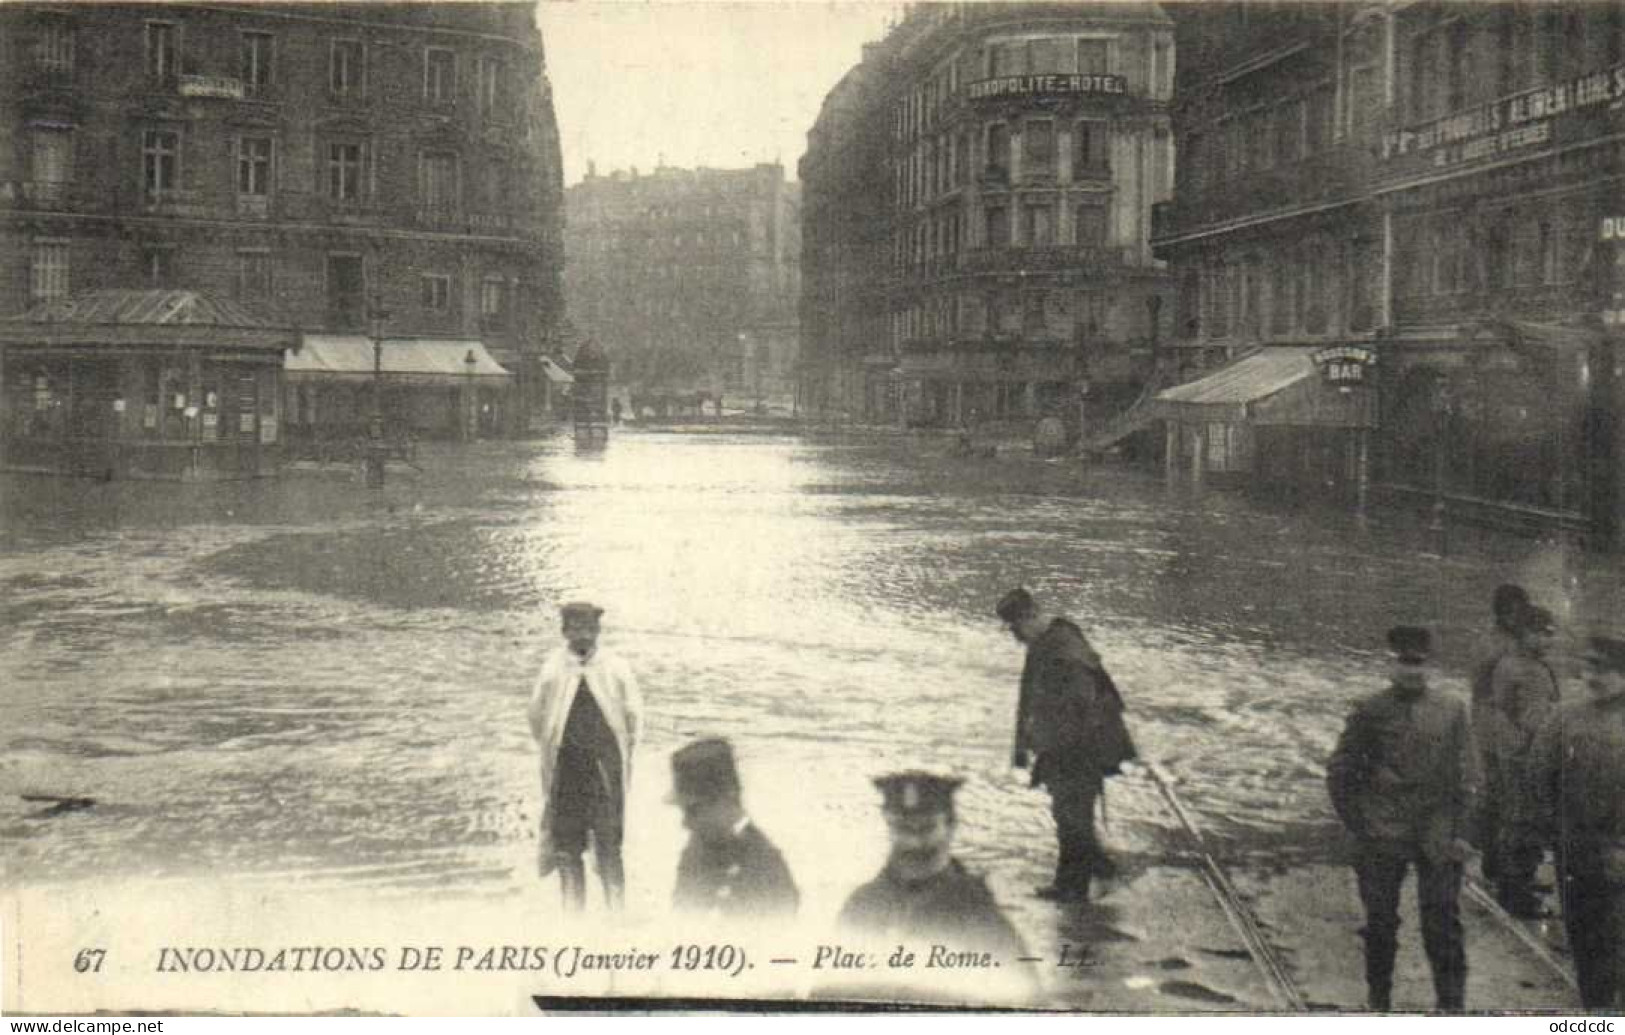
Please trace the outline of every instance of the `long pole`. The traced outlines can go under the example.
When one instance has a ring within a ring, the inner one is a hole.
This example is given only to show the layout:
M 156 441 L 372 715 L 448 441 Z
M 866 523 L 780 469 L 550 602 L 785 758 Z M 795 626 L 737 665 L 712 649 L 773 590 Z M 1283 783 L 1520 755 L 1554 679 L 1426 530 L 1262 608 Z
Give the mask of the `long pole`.
M 369 488 L 384 488 L 386 458 L 383 437 L 383 418 L 381 405 L 382 383 L 382 353 L 383 349 L 382 322 L 384 315 L 379 300 L 375 298 L 370 321 L 373 350 L 373 377 L 368 439 L 365 454 L 365 481 Z

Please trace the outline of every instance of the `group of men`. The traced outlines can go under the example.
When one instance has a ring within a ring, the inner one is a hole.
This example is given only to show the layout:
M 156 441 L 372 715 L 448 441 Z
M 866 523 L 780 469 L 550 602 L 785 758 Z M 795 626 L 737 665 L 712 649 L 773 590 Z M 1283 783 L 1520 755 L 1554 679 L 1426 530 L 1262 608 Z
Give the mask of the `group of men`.
M 1400 891 L 1408 870 L 1416 870 L 1423 939 L 1440 1010 L 1465 1009 L 1467 963 L 1459 900 L 1466 864 L 1481 850 L 1485 875 L 1508 910 L 1522 917 L 1540 915 L 1534 877 L 1547 847 L 1555 848 L 1564 923 L 1586 1008 L 1625 1008 L 1625 639 L 1596 634 L 1585 641 L 1586 697 L 1560 706 L 1558 680 L 1546 657 L 1555 629 L 1554 617 L 1515 586 L 1502 586 L 1494 595 L 1495 630 L 1474 670 L 1471 706 L 1429 685 L 1432 636 L 1425 627 L 1397 626 L 1387 634 L 1393 661 L 1388 687 L 1356 702 L 1326 770 L 1335 813 L 1355 836 L 1354 871 L 1365 914 L 1364 945 L 1369 1009 L 1391 1010 Z M 541 750 L 540 873 L 560 872 L 565 908 L 580 911 L 585 899 L 584 855 L 591 840 L 608 907 L 619 908 L 625 892 L 621 848 L 625 795 L 642 723 L 643 702 L 629 667 L 597 646 L 602 608 L 576 601 L 560 609 L 565 643 L 545 661 L 529 704 L 530 725 Z M 999 600 L 994 613 L 1027 649 L 1018 698 L 1013 763 L 1048 792 L 1059 844 L 1054 878 L 1034 894 L 1061 903 L 1086 900 L 1094 883 L 1118 872 L 1095 834 L 1094 813 L 1106 779 L 1135 757 L 1121 695 L 1077 624 L 1042 610 L 1029 591 L 1016 587 Z M 878 938 L 945 940 L 1010 958 L 1021 955 L 1020 940 L 983 882 L 953 859 L 958 779 L 919 769 L 877 777 L 891 847 L 882 873 L 852 893 L 839 916 L 842 929 Z M 679 861 L 675 908 L 757 921 L 795 913 L 800 895 L 782 856 L 745 812 L 733 747 L 721 738 L 705 738 L 673 753 L 671 802 L 681 810 L 690 838 Z
M 544 877 L 558 871 L 566 910 L 582 910 L 586 896 L 586 851 L 594 851 L 606 906 L 620 908 L 626 882 L 621 852 L 626 791 L 643 722 L 643 703 L 634 675 L 625 662 L 598 646 L 603 609 L 577 600 L 560 608 L 564 644 L 547 656 L 529 702 L 528 718 L 539 747 L 543 799 L 538 869 Z M 1035 892 L 1042 898 L 1067 901 L 1087 898 L 1092 879 L 1117 872 L 1095 834 L 1093 816 L 1104 780 L 1134 755 L 1117 689 L 1075 623 L 1041 611 L 1029 592 L 1019 588 L 1005 595 L 994 612 L 1028 649 L 1018 698 L 1014 766 L 1031 770 L 1032 785 L 1048 789 L 1060 844 L 1054 880 Z M 877 937 L 936 938 L 1013 958 L 1021 943 L 980 877 L 970 873 L 951 854 L 957 819 L 954 798 L 961 779 L 919 768 L 877 777 L 891 847 L 883 872 L 851 894 L 840 916 L 841 928 Z M 748 818 L 732 746 L 722 738 L 704 738 L 673 753 L 671 802 L 680 809 L 690 837 L 679 861 L 673 905 L 680 910 L 760 920 L 795 912 L 800 895 L 781 854 Z
M 1532 604 L 1521 587 L 1500 586 L 1491 597 L 1495 628 L 1474 666 L 1470 704 L 1432 688 L 1426 676 L 1432 645 L 1428 629 L 1398 625 L 1387 636 L 1394 663 L 1389 686 L 1356 702 L 1328 765 L 1327 784 L 1336 814 L 1355 836 L 1354 870 L 1367 921 L 1363 931 L 1369 1009 L 1391 1010 L 1400 889 L 1408 869 L 1416 869 L 1422 935 L 1439 1010 L 1455 1012 L 1465 1009 L 1467 958 L 1458 902 L 1467 864 L 1481 852 L 1483 873 L 1507 912 L 1524 919 L 1544 916 L 1535 877 L 1548 846 L 1555 850 L 1562 915 L 1584 1007 L 1595 1009 L 1625 1008 L 1625 640 L 1604 634 L 1587 637 L 1583 649 L 1586 697 L 1562 704 L 1557 675 L 1546 657 L 1557 629 L 1551 611 Z

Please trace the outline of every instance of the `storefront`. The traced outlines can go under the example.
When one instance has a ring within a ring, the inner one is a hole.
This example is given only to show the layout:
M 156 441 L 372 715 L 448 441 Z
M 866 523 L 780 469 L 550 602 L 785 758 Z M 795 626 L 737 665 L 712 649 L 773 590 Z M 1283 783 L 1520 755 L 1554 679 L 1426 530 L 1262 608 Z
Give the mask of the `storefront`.
M 1150 414 L 1165 421 L 1165 460 L 1170 476 L 1187 470 L 1195 483 L 1244 486 L 1282 497 L 1338 501 L 1363 509 L 1369 485 L 1369 439 L 1376 422 L 1373 352 L 1363 345 L 1277 346 L 1263 348 L 1192 382 L 1160 391 L 1154 398 Z
M 306 334 L 285 359 L 287 433 L 291 445 L 302 454 L 335 441 L 357 440 L 367 435 L 376 391 L 386 437 L 392 439 L 460 439 L 495 436 L 504 427 L 503 418 L 513 379 L 478 340 L 384 338 L 378 343 L 363 335 Z
M 102 478 L 248 478 L 275 473 L 281 458 L 280 390 L 282 353 L 297 340 L 294 331 L 262 320 L 233 302 L 198 292 L 105 290 L 46 303 L 18 317 L 0 321 L 0 461 L 7 469 Z

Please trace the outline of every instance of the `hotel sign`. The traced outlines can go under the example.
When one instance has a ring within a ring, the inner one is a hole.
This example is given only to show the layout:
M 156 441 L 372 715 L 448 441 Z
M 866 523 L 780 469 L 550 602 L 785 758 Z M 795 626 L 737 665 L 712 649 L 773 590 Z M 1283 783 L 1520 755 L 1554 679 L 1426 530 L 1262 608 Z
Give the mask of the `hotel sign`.
M 992 100 L 1001 98 L 1064 97 L 1094 95 L 1122 96 L 1126 94 L 1126 81 L 1124 76 L 1103 74 L 1045 74 L 1001 77 L 969 83 L 966 96 L 973 101 Z
M 1625 99 L 1625 64 L 1608 70 L 1588 74 L 1557 84 L 1528 90 L 1408 128 L 1392 130 L 1383 135 L 1381 154 L 1390 174 L 1462 167 L 1586 137 L 1585 126 L 1593 117 L 1604 116 Z

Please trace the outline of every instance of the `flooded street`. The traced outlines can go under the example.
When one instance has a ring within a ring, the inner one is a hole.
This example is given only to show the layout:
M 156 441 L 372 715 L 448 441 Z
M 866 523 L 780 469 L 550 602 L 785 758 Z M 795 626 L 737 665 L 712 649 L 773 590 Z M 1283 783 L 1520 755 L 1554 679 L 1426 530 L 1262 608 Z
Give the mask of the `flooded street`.
M 989 614 L 1002 589 L 1021 582 L 1086 629 L 1122 686 L 1142 753 L 1166 772 L 1216 852 L 1245 872 L 1339 865 L 1343 849 L 1324 791 L 1322 769 L 1353 697 L 1384 684 L 1383 632 L 1397 620 L 1438 627 L 1446 682 L 1458 686 L 1495 583 L 1520 580 L 1572 622 L 1619 612 L 1619 575 L 1542 542 L 1459 535 L 1445 560 L 1419 555 L 1424 530 L 1397 520 L 1362 529 L 1349 516 L 1273 511 L 1235 495 L 1192 496 L 1142 472 L 1056 463 L 948 459 L 938 443 L 885 438 L 814 441 L 786 437 L 624 433 L 601 455 L 579 455 L 567 439 L 436 451 L 371 493 L 346 471 L 291 471 L 279 481 L 187 486 L 8 477 L 0 481 L 0 852 L 10 886 L 41 886 L 133 878 L 394 895 L 542 896 L 534 876 L 536 763 L 523 708 L 540 658 L 558 642 L 554 605 L 581 596 L 605 605 L 605 641 L 631 660 L 649 709 L 629 806 L 630 908 L 653 914 L 669 895 L 681 833 L 666 794 L 669 752 L 694 735 L 724 734 L 738 746 L 749 805 L 802 884 L 805 917 L 824 923 L 885 853 L 871 774 L 918 762 L 962 773 L 960 856 L 983 871 L 1033 939 L 1066 937 L 1068 920 L 1026 894 L 1048 878 L 1055 848 L 1045 798 L 1008 767 L 1021 649 Z M 1147 779 L 1127 778 L 1110 789 L 1108 835 L 1133 869 L 1159 866 L 1181 835 Z M 93 808 L 47 816 L 24 793 L 94 798 Z

